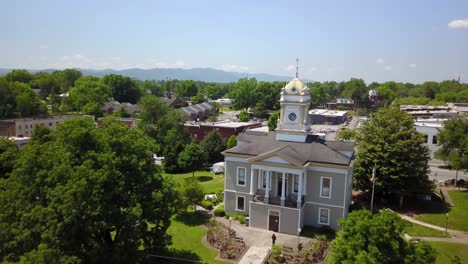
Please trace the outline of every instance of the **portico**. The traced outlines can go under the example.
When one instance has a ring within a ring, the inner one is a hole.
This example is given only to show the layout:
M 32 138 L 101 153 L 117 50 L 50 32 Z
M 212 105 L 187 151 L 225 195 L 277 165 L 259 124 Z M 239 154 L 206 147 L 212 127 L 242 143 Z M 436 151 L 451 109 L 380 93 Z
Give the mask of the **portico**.
M 284 206 L 301 208 L 305 191 L 306 180 L 305 173 L 306 173 L 304 168 L 296 168 L 298 169 L 279 167 L 251 164 L 251 171 L 250 175 L 252 184 L 250 186 L 250 193 L 252 196 L 254 201 L 261 202 L 268 204 L 274 204 Z

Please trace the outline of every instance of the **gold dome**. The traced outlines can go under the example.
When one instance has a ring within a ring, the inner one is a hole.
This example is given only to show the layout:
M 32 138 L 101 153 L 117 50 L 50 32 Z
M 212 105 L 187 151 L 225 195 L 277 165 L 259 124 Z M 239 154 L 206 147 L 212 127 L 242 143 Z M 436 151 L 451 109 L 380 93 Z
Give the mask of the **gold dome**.
M 295 78 L 289 82 L 284 88 L 284 92 L 287 94 L 302 94 L 304 89 L 306 88 L 305 84 L 299 79 L 297 78 Z

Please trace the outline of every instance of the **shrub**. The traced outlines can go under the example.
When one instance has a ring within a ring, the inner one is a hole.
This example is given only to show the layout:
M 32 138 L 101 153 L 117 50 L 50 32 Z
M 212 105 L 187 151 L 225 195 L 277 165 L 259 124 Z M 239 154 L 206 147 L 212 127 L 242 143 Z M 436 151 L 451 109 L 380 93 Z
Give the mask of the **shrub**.
M 208 210 L 212 210 L 213 209 L 213 205 L 210 201 L 206 200 L 202 200 L 201 202 L 201 206 L 206 209 Z
M 220 217 L 221 217 L 225 216 L 224 205 L 219 205 L 214 211 L 214 215 Z
M 275 264 L 284 263 L 284 260 L 282 255 L 283 251 L 283 246 L 281 245 L 273 245 L 271 250 L 270 253 L 269 260 L 268 258 L 269 263 Z
M 232 217 L 232 219 L 238 221 L 242 224 L 245 224 L 246 220 L 246 216 L 245 215 L 230 213 L 226 214 L 225 215 L 226 218 Z

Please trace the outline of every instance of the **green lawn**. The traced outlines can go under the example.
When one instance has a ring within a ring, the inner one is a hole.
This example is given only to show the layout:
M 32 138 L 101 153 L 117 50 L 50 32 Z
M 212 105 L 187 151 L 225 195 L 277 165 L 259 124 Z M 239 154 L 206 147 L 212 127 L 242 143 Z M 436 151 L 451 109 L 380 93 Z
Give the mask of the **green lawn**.
M 224 190 L 224 174 L 214 174 L 208 171 L 196 171 L 195 176 L 200 183 L 205 193 L 213 193 L 220 192 Z M 184 180 L 193 176 L 191 172 L 190 173 L 174 174 L 163 173 L 163 175 L 167 177 L 171 177 L 176 183 L 182 185 Z
M 436 264 L 442 264 L 451 263 L 451 261 L 454 256 L 458 256 L 461 260 L 461 263 L 466 263 L 468 264 L 468 244 L 451 243 L 443 242 L 425 242 L 432 246 L 437 250 L 438 254 L 436 261 Z
M 206 234 L 207 230 L 200 225 L 206 223 L 207 218 L 201 214 L 191 212 L 182 217 L 174 217 L 171 222 L 168 232 L 172 237 L 173 244 L 170 248 L 172 252 L 173 257 L 189 259 L 200 261 L 207 263 L 225 263 L 225 262 L 214 260 L 218 252 L 205 246 L 202 242 L 202 238 Z
M 449 211 L 448 224 L 448 229 L 454 229 L 459 230 L 468 231 L 468 191 L 463 191 L 449 190 L 448 192 L 453 202 L 454 206 L 451 207 Z M 438 212 L 434 212 L 430 213 L 425 213 L 417 215 L 415 219 L 443 227 L 445 227 L 446 223 L 446 214 Z
M 444 231 L 441 231 L 430 228 L 404 220 L 407 224 L 406 228 L 405 229 L 405 233 L 406 233 L 411 236 L 435 237 L 447 237 Z

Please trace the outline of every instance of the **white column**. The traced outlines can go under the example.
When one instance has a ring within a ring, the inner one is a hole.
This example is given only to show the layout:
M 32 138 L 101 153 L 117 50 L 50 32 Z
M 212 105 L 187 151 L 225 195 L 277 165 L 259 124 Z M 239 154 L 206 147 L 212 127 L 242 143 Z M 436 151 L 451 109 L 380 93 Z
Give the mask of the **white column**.
M 301 208 L 302 196 L 303 180 L 303 173 L 299 173 L 299 182 L 298 191 L 297 204 L 297 208 Z
M 282 187 L 281 198 L 281 206 L 284 206 L 285 202 L 285 180 L 286 180 L 285 176 L 286 176 L 284 172 L 282 172 L 282 184 L 281 189 Z
M 270 170 L 269 172 L 268 170 L 266 175 L 267 179 L 265 191 L 265 203 L 269 203 L 269 193 L 270 189 L 269 191 L 270 181 L 271 180 L 270 177 L 271 177 Z
M 250 189 L 250 194 L 253 195 L 254 193 L 254 183 L 255 185 L 254 176 L 254 170 L 255 169 L 251 168 L 251 174 Z

